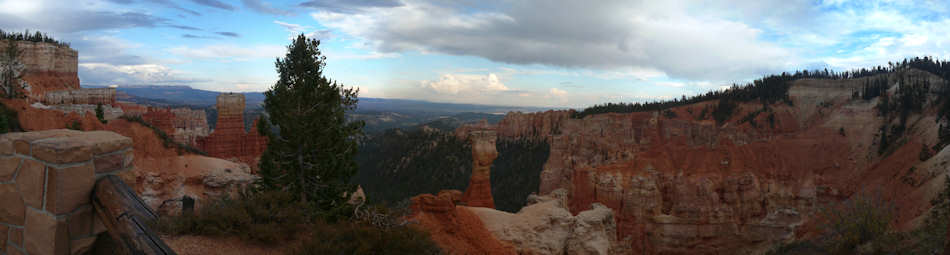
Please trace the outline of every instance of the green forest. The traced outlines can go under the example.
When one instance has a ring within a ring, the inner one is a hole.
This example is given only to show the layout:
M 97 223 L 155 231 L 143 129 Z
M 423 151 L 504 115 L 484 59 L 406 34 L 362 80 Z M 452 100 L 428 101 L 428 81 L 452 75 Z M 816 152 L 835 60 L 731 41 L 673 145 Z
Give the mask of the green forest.
M 444 189 L 455 189 L 464 191 L 467 186 L 472 169 L 471 145 L 465 140 L 457 138 L 451 133 L 435 129 L 412 128 L 407 130 L 399 129 L 391 129 L 364 141 L 356 158 L 360 168 L 353 181 L 361 185 L 366 193 L 368 200 L 395 206 L 405 205 L 407 200 L 414 196 L 427 193 L 432 194 Z M 527 196 L 538 190 L 541 170 L 548 157 L 549 149 L 547 142 L 542 140 L 524 139 L 501 139 L 497 141 L 498 158 L 493 162 L 491 173 L 492 192 L 497 209 L 515 213 L 523 207 Z

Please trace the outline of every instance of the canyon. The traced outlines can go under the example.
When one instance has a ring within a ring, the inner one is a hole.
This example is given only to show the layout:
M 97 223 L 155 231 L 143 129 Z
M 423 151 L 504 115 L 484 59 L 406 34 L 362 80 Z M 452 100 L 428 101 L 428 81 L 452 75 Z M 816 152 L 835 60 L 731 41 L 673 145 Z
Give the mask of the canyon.
M 230 150 L 229 158 L 249 159 L 245 161 L 236 161 L 184 152 L 169 146 L 175 143 L 197 147 L 200 139 L 218 132 L 218 136 L 232 136 L 236 134 L 227 127 L 238 128 L 244 133 L 243 117 L 229 123 L 228 118 L 243 114 L 244 106 L 226 106 L 243 113 L 230 112 L 218 124 L 226 127 L 216 132 L 209 130 L 205 111 L 186 108 L 165 108 L 144 106 L 128 102 L 116 101 L 116 88 L 81 88 L 77 74 L 78 56 L 76 51 L 62 45 L 38 42 L 17 42 L 21 53 L 19 60 L 25 66 L 22 80 L 28 84 L 24 99 L 0 99 L 7 108 L 18 112 L 20 127 L 25 131 L 38 131 L 54 129 L 76 128 L 86 131 L 100 130 L 111 131 L 132 139 L 132 170 L 118 174 L 136 190 L 147 204 L 158 211 L 167 214 L 174 214 L 180 211 L 180 199 L 184 196 L 197 198 L 199 207 L 203 200 L 229 194 L 251 183 L 255 179 L 250 162 L 256 167 L 256 161 L 267 143 L 253 132 L 248 136 L 257 138 L 252 150 Z M 165 133 L 170 140 L 164 140 L 154 129 L 120 117 L 139 117 L 156 129 Z M 229 144 L 229 140 L 214 140 L 216 145 L 223 148 L 247 148 L 241 144 Z M 100 122 L 95 113 L 97 107 L 103 107 L 104 119 Z
M 634 254 L 686 254 L 763 253 L 777 244 L 816 236 L 815 215 L 823 208 L 851 199 L 866 197 L 879 197 L 896 208 L 893 225 L 901 232 L 916 228 L 928 214 L 931 200 L 943 185 L 950 153 L 944 148 L 931 147 L 938 144 L 937 88 L 930 88 L 923 112 L 907 116 L 907 128 L 896 144 L 883 148 L 881 126 L 898 126 L 897 120 L 881 117 L 878 112 L 880 97 L 868 100 L 854 99 L 853 94 L 868 80 L 887 76 L 890 96 L 895 98 L 899 80 L 928 80 L 943 85 L 943 80 L 930 73 L 905 67 L 894 74 L 858 79 L 800 79 L 792 82 L 788 94 L 791 102 L 767 105 L 757 102 L 740 103 L 729 119 L 721 123 L 704 118 L 705 112 L 715 107 L 716 102 L 703 102 L 670 108 L 668 112 L 602 113 L 578 119 L 570 117 L 574 111 L 553 111 L 533 113 L 510 113 L 493 128 L 501 139 L 542 139 L 550 142 L 550 155 L 540 176 L 539 195 L 565 192 L 565 205 L 573 215 L 578 215 L 595 203 L 604 205 L 614 212 L 618 236 Z M 456 136 L 463 137 L 475 132 L 480 127 L 464 126 L 456 129 Z M 493 219 L 484 218 L 484 225 L 493 225 Z M 921 159 L 922 151 L 934 156 Z

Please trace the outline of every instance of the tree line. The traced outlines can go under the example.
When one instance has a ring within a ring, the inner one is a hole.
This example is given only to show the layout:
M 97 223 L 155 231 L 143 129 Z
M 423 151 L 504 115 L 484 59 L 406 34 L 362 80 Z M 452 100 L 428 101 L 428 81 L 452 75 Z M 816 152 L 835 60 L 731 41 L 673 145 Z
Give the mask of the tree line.
M 582 118 L 589 115 L 605 113 L 622 113 L 656 111 L 660 111 L 675 107 L 711 100 L 720 100 L 715 110 L 717 121 L 729 118 L 736 102 L 747 102 L 757 100 L 766 105 L 778 102 L 792 103 L 787 94 L 791 82 L 800 79 L 831 79 L 835 80 L 863 78 L 884 74 L 889 74 L 904 68 L 915 68 L 932 73 L 946 80 L 950 80 L 950 61 L 941 61 L 931 57 L 916 57 L 897 62 L 889 62 L 887 66 L 879 66 L 840 72 L 828 69 L 816 70 L 800 70 L 793 73 L 784 72 L 778 75 L 769 75 L 744 85 L 733 84 L 729 89 L 718 91 L 710 91 L 706 93 L 687 97 L 686 95 L 670 100 L 663 100 L 647 102 L 622 103 L 614 103 L 610 102 L 591 106 L 572 114 L 572 118 Z M 887 77 L 868 80 L 862 90 L 853 92 L 854 97 L 867 100 L 885 94 L 887 86 Z M 944 86 L 939 100 L 942 104 L 939 118 L 950 116 L 950 99 L 950 90 Z M 721 110 L 719 106 L 726 107 Z
M 26 41 L 33 42 L 39 42 L 50 43 L 68 47 L 70 46 L 69 43 L 63 42 L 57 40 L 45 33 L 41 33 L 40 31 L 36 31 L 31 33 L 28 29 L 21 33 L 17 32 L 8 32 L 0 29 L 0 40 Z

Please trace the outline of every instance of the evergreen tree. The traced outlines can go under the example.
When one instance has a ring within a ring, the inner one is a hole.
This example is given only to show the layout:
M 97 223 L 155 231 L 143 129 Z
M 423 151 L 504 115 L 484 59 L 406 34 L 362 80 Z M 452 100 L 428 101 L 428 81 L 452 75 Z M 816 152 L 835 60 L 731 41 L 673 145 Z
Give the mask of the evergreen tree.
M 343 208 L 346 200 L 344 193 L 353 191 L 356 187 L 349 182 L 358 168 L 354 158 L 358 147 L 357 138 L 362 135 L 363 121 L 348 122 L 343 113 L 354 110 L 357 102 L 358 89 L 348 88 L 324 76 L 325 58 L 318 49 L 319 41 L 300 35 L 289 45 L 287 54 L 274 63 L 280 78 L 265 94 L 264 107 L 267 117 L 259 130 L 269 138 L 267 149 L 261 159 L 259 188 L 265 190 L 282 190 L 325 211 Z M 278 135 L 269 131 L 269 125 L 277 126 Z
M 101 104 L 97 104 L 95 111 L 96 116 L 99 121 L 103 123 L 107 123 L 104 116 L 104 110 L 102 104 L 100 103 Z

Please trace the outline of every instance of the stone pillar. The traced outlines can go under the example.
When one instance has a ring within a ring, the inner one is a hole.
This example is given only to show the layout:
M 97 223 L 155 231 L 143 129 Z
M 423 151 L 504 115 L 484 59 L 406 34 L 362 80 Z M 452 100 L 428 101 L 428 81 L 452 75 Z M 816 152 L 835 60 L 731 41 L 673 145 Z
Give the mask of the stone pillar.
M 39 255 L 82 254 L 90 249 L 99 234 L 105 231 L 94 215 L 94 209 L 90 202 L 91 193 L 98 177 L 130 169 L 132 162 L 132 139 L 111 132 L 103 131 L 84 132 L 62 129 L 20 133 L 11 133 L 0 136 L 0 254 L 22 254 Z
M 473 167 L 469 185 L 466 190 L 463 196 L 463 200 L 467 206 L 495 208 L 491 192 L 490 175 L 490 169 L 493 161 L 498 155 L 496 148 L 496 131 L 492 130 L 483 129 L 481 130 L 471 131 L 469 135 L 472 145 L 472 151 Z

